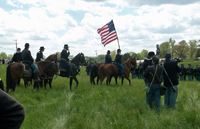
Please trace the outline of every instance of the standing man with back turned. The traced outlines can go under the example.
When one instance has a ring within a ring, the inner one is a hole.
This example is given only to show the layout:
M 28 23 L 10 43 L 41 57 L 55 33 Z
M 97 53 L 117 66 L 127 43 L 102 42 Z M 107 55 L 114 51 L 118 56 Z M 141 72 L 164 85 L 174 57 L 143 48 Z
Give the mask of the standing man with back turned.
M 177 64 L 177 62 L 173 61 L 171 61 L 171 55 L 170 53 L 166 53 L 165 56 L 165 61 L 163 65 L 164 69 L 163 73 L 164 83 L 165 88 L 166 86 L 166 91 L 164 97 L 164 104 L 168 107 L 174 109 L 176 108 L 176 101 L 178 93 L 178 83 L 179 85 L 178 78 L 178 73 L 180 73 L 180 68 Z

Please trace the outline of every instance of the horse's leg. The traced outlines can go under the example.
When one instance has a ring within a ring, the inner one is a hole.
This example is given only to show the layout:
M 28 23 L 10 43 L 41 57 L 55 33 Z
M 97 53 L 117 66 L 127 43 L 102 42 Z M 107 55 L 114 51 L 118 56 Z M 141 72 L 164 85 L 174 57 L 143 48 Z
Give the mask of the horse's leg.
M 97 86 L 99 81 L 99 76 L 97 76 Z
M 110 85 L 111 76 L 109 75 L 107 75 L 106 85 L 108 86 L 109 83 Z
M 70 77 L 70 92 L 71 90 L 73 79 L 73 77 Z
M 39 85 L 41 87 L 43 87 L 43 83 L 44 79 L 40 78 L 41 82 L 40 80 Z M 45 88 L 46 88 L 46 87 L 45 86 Z
M 122 77 L 122 80 L 121 85 L 123 86 L 124 77 Z
M 76 83 L 76 87 L 74 88 L 77 88 L 79 83 L 77 77 L 72 78 L 74 79 Z
M 115 81 L 117 85 L 117 77 L 115 77 Z
M 17 83 L 19 87 L 20 82 L 20 78 L 19 78 Z
M 125 75 L 125 77 L 129 82 L 129 86 L 131 86 L 131 81 L 128 75 Z
M 48 79 L 44 79 L 44 86 L 46 90 L 46 84 L 47 86 Z
M 102 83 L 106 76 L 103 75 L 102 79 L 101 77 L 100 79 L 100 83 L 102 86 Z
M 52 88 L 52 84 L 51 86 L 52 82 L 53 79 L 49 79 L 49 86 L 51 90 Z

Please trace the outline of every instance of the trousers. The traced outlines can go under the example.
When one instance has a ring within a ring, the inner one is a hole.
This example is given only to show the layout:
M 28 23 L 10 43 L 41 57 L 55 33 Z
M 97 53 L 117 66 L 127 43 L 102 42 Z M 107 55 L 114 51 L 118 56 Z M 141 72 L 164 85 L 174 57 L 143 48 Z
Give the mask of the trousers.
M 176 101 L 178 94 L 178 86 L 176 85 L 174 85 L 174 88 L 171 86 L 166 86 L 166 89 L 164 97 L 164 104 L 168 107 L 174 109 L 176 108 Z M 174 90 L 175 87 L 176 91 Z
M 34 64 L 36 63 L 33 63 L 30 65 L 33 70 L 33 73 L 38 73 L 39 72 L 38 67 Z
M 150 85 L 152 84 L 148 83 L 147 84 L 150 88 L 150 89 L 149 93 L 146 93 L 146 100 L 148 104 L 150 107 L 151 109 L 152 107 L 152 100 L 155 100 L 155 107 L 157 112 L 161 111 L 160 110 L 161 101 L 160 92 L 160 84 L 154 84 Z M 149 86 L 151 85 L 151 87 Z

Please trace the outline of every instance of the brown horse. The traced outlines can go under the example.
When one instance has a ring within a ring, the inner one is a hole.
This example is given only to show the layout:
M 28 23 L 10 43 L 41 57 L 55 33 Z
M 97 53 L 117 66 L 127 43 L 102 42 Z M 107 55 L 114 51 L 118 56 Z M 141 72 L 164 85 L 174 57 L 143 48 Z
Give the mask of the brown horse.
M 48 82 L 50 88 L 52 89 L 52 84 L 51 86 L 53 78 L 53 77 L 55 73 L 50 73 L 49 71 L 47 76 L 47 73 L 44 73 L 44 74 L 40 76 L 40 81 L 41 79 L 40 84 L 40 86 L 43 87 L 43 80 L 44 82 L 45 89 Z M 58 63 L 59 61 L 57 57 L 59 55 L 56 53 L 57 54 L 52 54 L 47 57 L 44 61 L 46 62 L 55 62 L 53 63 L 57 64 L 57 68 L 60 68 L 58 67 Z M 41 62 L 37 62 L 39 63 L 43 62 L 43 61 L 39 61 Z M 58 74 L 59 73 L 55 74 L 58 75 Z
M 17 63 L 12 63 L 8 65 L 6 73 L 6 90 L 8 93 L 10 88 L 13 91 L 15 91 L 16 86 L 19 79 L 22 78 L 23 78 L 25 82 L 28 79 L 32 79 L 30 78 L 25 78 L 24 75 L 24 68 L 23 64 L 19 63 L 15 62 Z M 47 61 L 43 61 L 45 62 L 38 63 L 39 72 L 38 76 L 40 77 L 45 74 L 49 74 L 49 72 L 56 74 L 57 74 L 58 70 L 58 67 L 56 63 L 55 62 Z M 38 89 L 38 84 L 36 83 L 34 83 L 34 90 L 37 86 Z M 26 85 L 25 86 L 26 88 Z
M 103 64 L 99 67 L 98 72 L 100 79 L 100 81 L 101 85 L 103 81 L 106 76 L 107 76 L 106 84 L 108 85 L 109 83 L 110 78 L 113 76 L 120 76 L 120 71 L 115 69 L 117 68 L 115 67 L 118 67 L 113 64 L 109 63 L 110 64 Z M 129 81 L 129 85 L 131 85 L 131 82 L 129 78 L 129 75 L 131 64 L 136 67 L 137 65 L 135 56 L 134 58 L 131 57 L 123 63 L 123 65 L 125 68 L 124 72 L 125 76 L 125 78 Z M 123 78 L 122 76 L 122 80 L 121 85 L 123 85 L 124 76 Z

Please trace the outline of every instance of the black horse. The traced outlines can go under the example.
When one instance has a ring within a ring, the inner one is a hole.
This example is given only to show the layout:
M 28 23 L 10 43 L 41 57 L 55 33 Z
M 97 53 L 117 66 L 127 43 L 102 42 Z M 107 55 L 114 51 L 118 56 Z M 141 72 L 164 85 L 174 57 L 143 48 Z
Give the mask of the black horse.
M 76 55 L 71 61 L 70 67 L 71 65 L 70 72 L 70 76 L 71 74 L 70 81 L 70 91 L 71 89 L 73 80 L 75 80 L 76 84 L 76 88 L 77 88 L 79 83 L 77 79 L 76 75 L 79 74 L 80 69 L 79 66 L 84 63 L 85 63 L 85 58 L 83 53 L 80 53 Z M 66 72 L 60 71 L 60 75 L 58 76 L 66 77 Z

